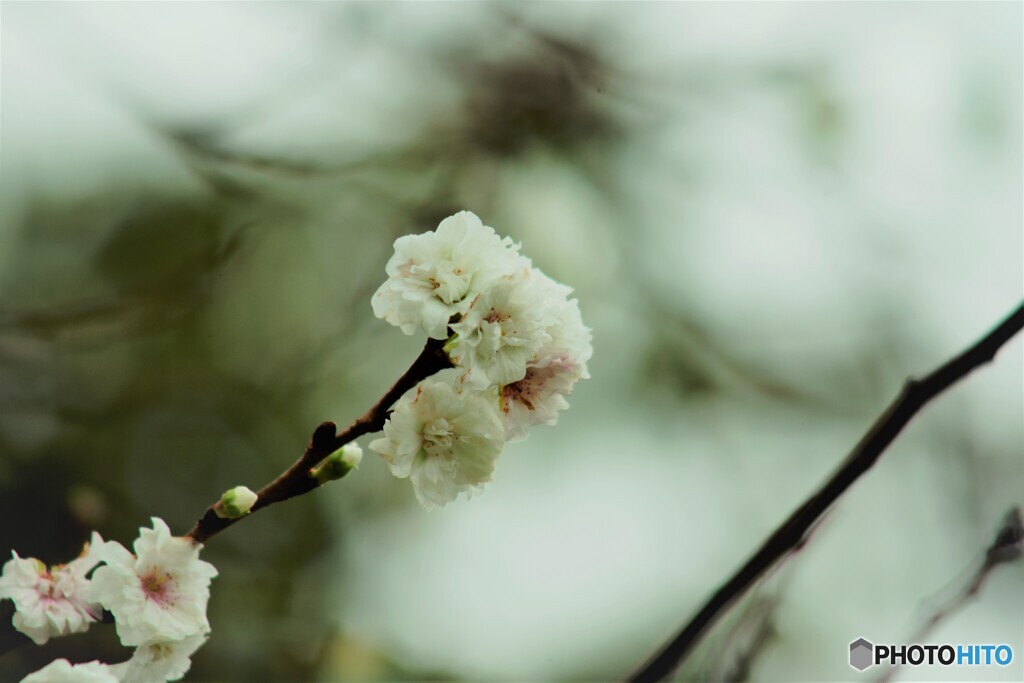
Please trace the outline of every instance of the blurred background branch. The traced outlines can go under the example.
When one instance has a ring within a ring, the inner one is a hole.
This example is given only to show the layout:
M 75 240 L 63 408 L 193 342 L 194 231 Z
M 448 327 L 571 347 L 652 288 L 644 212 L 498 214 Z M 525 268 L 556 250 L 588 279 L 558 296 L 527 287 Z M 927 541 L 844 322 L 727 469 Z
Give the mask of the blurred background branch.
M 926 602 L 925 617 L 914 633 L 903 642 L 910 643 L 929 643 L 928 639 L 939 625 L 959 611 L 972 600 L 976 598 L 986 580 L 997 567 L 1014 562 L 1019 561 L 1024 553 L 1024 521 L 1019 507 L 1014 507 L 1007 511 L 1000 524 L 990 545 L 985 549 L 983 557 L 966 582 L 957 586 L 952 596 L 933 598 Z M 901 669 L 897 664 L 886 669 L 885 673 L 877 679 L 878 683 L 887 683 L 895 678 Z
M 907 382 L 902 392 L 873 425 L 835 473 L 765 540 L 761 546 L 739 570 L 716 590 L 704 605 L 654 657 L 630 677 L 631 682 L 644 683 L 660 681 L 671 673 L 695 646 L 708 628 L 774 564 L 783 559 L 802 542 L 808 532 L 825 512 L 845 493 L 847 489 L 874 465 L 885 450 L 919 411 L 952 385 L 982 365 L 991 362 L 1002 347 L 1024 328 L 1024 303 L 997 326 L 972 346 L 920 380 L 912 379 Z

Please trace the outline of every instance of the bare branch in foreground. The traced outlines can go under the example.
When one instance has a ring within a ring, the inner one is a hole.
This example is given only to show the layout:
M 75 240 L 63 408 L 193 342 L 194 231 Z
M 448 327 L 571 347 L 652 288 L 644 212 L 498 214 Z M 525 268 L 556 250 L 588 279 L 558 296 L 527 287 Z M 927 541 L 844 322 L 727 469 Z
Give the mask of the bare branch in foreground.
M 713 593 L 707 601 L 676 635 L 653 657 L 628 678 L 632 683 L 653 683 L 667 677 L 693 649 L 704 634 L 739 596 L 745 593 L 764 573 L 798 546 L 815 523 L 845 492 L 855 481 L 875 464 L 881 455 L 913 417 L 929 402 L 978 367 L 991 361 L 999 349 L 1024 328 L 1024 305 L 1021 305 L 1007 318 L 975 344 L 922 379 L 907 381 L 901 393 L 869 430 L 848 456 L 838 470 L 772 533 L 739 570 Z
M 1024 554 L 1024 522 L 1019 508 L 1013 507 L 1005 514 L 992 542 L 986 550 L 984 557 L 965 584 L 950 598 L 939 602 L 937 607 L 925 618 L 911 638 L 905 641 L 909 643 L 923 643 L 939 624 L 958 611 L 976 597 L 988 577 L 997 566 L 1019 560 Z M 900 666 L 893 666 L 877 679 L 877 683 L 887 683 L 893 679 L 899 670 Z
M 217 515 L 218 502 L 210 506 L 192 529 L 185 535 L 200 543 L 204 543 L 211 537 L 262 508 L 307 493 L 321 485 L 310 474 L 310 470 L 338 449 L 363 435 L 379 431 L 383 428 L 391 407 L 404 393 L 415 386 L 422 380 L 453 365 L 442 347 L 446 340 L 428 339 L 424 349 L 410 367 L 384 395 L 377 403 L 342 432 L 336 434 L 336 425 L 332 422 L 324 422 L 316 428 L 304 453 L 293 465 L 258 492 L 258 498 L 249 515 L 241 518 L 224 518 Z

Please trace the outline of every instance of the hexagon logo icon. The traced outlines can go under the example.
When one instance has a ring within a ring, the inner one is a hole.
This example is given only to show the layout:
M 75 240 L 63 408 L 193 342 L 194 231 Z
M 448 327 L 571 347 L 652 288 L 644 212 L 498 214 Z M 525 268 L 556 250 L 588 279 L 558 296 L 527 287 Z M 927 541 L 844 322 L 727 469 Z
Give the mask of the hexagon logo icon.
M 873 644 L 863 638 L 859 638 L 850 644 L 849 665 L 859 671 L 863 671 L 873 665 Z

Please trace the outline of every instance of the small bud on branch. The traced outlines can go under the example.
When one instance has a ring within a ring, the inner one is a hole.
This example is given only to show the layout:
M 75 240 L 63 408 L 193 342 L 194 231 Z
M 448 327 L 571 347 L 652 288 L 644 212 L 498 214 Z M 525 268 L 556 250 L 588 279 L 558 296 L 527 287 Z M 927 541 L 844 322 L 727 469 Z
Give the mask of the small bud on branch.
M 237 486 L 225 492 L 222 496 L 218 504 L 214 506 L 214 510 L 218 517 L 229 519 L 236 519 L 249 514 L 253 506 L 258 501 L 258 495 L 244 486 Z

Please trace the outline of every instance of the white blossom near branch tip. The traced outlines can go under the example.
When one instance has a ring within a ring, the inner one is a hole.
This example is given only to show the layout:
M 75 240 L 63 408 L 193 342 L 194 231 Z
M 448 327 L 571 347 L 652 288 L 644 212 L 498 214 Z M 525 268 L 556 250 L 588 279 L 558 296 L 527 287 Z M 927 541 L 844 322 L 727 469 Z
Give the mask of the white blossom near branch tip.
M 526 438 L 530 427 L 541 424 L 552 425 L 556 423 L 559 411 L 567 409 L 569 405 L 565 397 L 571 394 L 572 388 L 579 376 L 577 365 L 564 356 L 545 356 L 543 359 L 528 366 L 525 377 L 515 382 L 501 387 L 499 403 L 505 428 L 506 440 L 519 441 Z
M 389 277 L 373 296 L 371 302 L 375 315 L 400 328 L 406 334 L 413 334 L 422 328 L 431 339 L 446 339 L 449 318 L 465 312 L 476 295 L 488 288 L 495 280 L 522 267 L 528 267 L 530 262 L 518 254 L 519 247 L 508 238 L 502 239 L 473 213 L 463 211 L 443 220 L 435 231 L 401 237 L 394 244 L 395 253 L 387 263 L 386 270 Z
M 411 479 L 417 499 L 425 507 L 442 506 L 452 501 L 461 493 L 481 487 L 491 480 L 496 462 L 504 444 L 504 430 L 495 405 L 480 394 L 461 391 L 456 370 L 447 370 L 423 382 L 400 399 L 384 428 L 384 437 L 374 440 L 368 447 L 383 456 L 395 477 Z
M 12 552 L 13 558 L 5 563 L 0 580 L 0 599 L 12 599 L 16 610 L 12 620 L 14 627 L 41 646 L 51 637 L 86 631 L 91 623 L 99 619 L 102 609 L 88 599 L 86 588 L 89 582 L 85 575 L 98 563 L 94 550 L 104 543 L 98 533 L 93 533 L 92 542 L 86 544 L 80 557 L 65 565 L 55 565 L 48 569 L 45 564 L 34 558 L 22 558 Z
M 449 355 L 458 366 L 472 369 L 484 377 L 493 385 L 505 385 L 521 379 L 525 376 L 527 365 L 545 343 L 552 339 L 546 328 L 555 321 L 553 308 L 549 304 L 546 278 L 537 269 L 520 271 L 500 279 L 490 288 L 476 297 L 462 318 L 450 326 L 455 336 L 449 344 Z
M 542 424 L 551 425 L 556 424 L 559 411 L 569 408 L 566 398 L 579 380 L 589 378 L 587 363 L 592 355 L 591 331 L 583 324 L 577 301 L 567 298 L 567 290 L 560 299 L 546 301 L 554 313 L 555 322 L 547 328 L 550 339 L 529 362 L 523 378 L 500 388 L 499 401 L 508 441 L 518 441 L 526 438 L 529 427 Z M 569 289 L 552 281 L 552 284 L 564 290 Z
M 73 665 L 66 659 L 58 659 L 41 669 L 24 678 L 21 683 L 119 683 L 119 679 L 108 665 L 95 661 L 81 664 Z
M 154 640 L 179 640 L 209 631 L 206 613 L 210 581 L 218 572 L 211 564 L 198 559 L 200 546 L 189 539 L 172 536 L 168 527 L 161 519 L 153 517 L 153 529 L 140 528 L 140 535 L 134 544 L 134 555 L 117 542 L 106 542 L 96 553 L 106 564 L 94 572 L 90 591 L 92 599 L 114 614 L 118 635 L 124 645 L 135 646 Z

